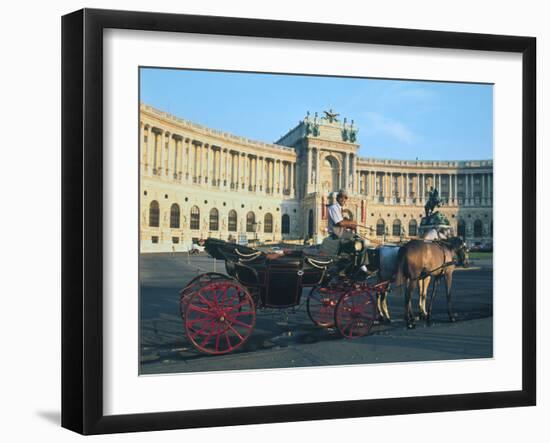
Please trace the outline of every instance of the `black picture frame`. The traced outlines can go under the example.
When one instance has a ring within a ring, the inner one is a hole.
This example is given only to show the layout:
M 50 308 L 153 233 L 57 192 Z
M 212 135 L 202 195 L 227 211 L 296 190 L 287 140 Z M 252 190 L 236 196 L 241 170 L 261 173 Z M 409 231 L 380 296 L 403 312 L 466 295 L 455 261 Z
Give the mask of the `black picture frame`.
M 536 38 L 418 30 L 221 17 L 84 9 L 62 17 L 62 426 L 83 434 L 95 434 L 310 420 L 524 406 L 535 405 L 536 399 L 536 143 Z M 522 390 L 513 391 L 332 402 L 153 413 L 106 416 L 103 411 L 103 337 L 102 333 L 103 235 L 103 147 L 103 31 L 108 28 L 307 40 L 508 52 L 522 54 L 523 79 L 522 116 L 522 145 L 523 245 L 521 318 L 522 322 Z

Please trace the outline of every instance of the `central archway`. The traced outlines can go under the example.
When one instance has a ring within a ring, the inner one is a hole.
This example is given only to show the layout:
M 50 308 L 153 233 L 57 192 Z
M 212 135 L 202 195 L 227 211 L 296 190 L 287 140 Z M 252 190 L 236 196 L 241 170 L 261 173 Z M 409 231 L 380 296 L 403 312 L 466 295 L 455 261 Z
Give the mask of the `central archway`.
M 322 162 L 320 176 L 320 181 L 322 189 L 325 193 L 329 192 L 338 191 L 340 187 L 340 165 L 337 159 L 331 155 L 327 155 Z

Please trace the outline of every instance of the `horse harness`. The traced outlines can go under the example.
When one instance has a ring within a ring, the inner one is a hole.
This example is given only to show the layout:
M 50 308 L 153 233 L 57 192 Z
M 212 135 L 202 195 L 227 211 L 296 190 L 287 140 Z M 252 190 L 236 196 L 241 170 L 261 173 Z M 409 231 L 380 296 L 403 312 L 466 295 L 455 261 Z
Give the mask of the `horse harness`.
M 457 264 L 455 260 L 446 261 L 446 251 L 443 245 L 447 245 L 447 243 L 441 240 L 433 241 L 441 250 L 443 254 L 443 261 L 442 265 L 438 267 L 427 272 L 422 272 L 418 279 L 423 279 L 435 272 L 441 269 L 447 268 L 449 266 Z M 440 278 L 445 274 L 442 273 L 433 277 Z

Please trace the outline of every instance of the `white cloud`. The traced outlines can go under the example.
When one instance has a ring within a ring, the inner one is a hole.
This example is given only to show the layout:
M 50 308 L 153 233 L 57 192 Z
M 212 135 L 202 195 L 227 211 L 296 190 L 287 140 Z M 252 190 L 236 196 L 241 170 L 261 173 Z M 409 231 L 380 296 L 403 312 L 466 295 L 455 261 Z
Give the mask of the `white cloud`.
M 406 144 L 411 144 L 417 141 L 418 137 L 404 124 L 395 120 L 393 120 L 375 112 L 365 112 L 365 123 L 362 125 L 364 134 L 378 134 L 380 133 L 386 135 Z

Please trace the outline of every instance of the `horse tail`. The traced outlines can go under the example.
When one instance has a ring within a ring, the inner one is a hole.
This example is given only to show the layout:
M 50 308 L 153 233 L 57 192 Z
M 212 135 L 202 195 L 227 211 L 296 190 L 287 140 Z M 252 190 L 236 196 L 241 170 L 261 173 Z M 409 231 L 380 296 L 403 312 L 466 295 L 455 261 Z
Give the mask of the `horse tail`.
M 396 287 L 402 286 L 405 282 L 407 275 L 405 274 L 405 270 L 407 261 L 406 252 L 406 247 L 401 247 L 398 253 L 397 262 L 397 266 L 395 279 L 395 283 Z

